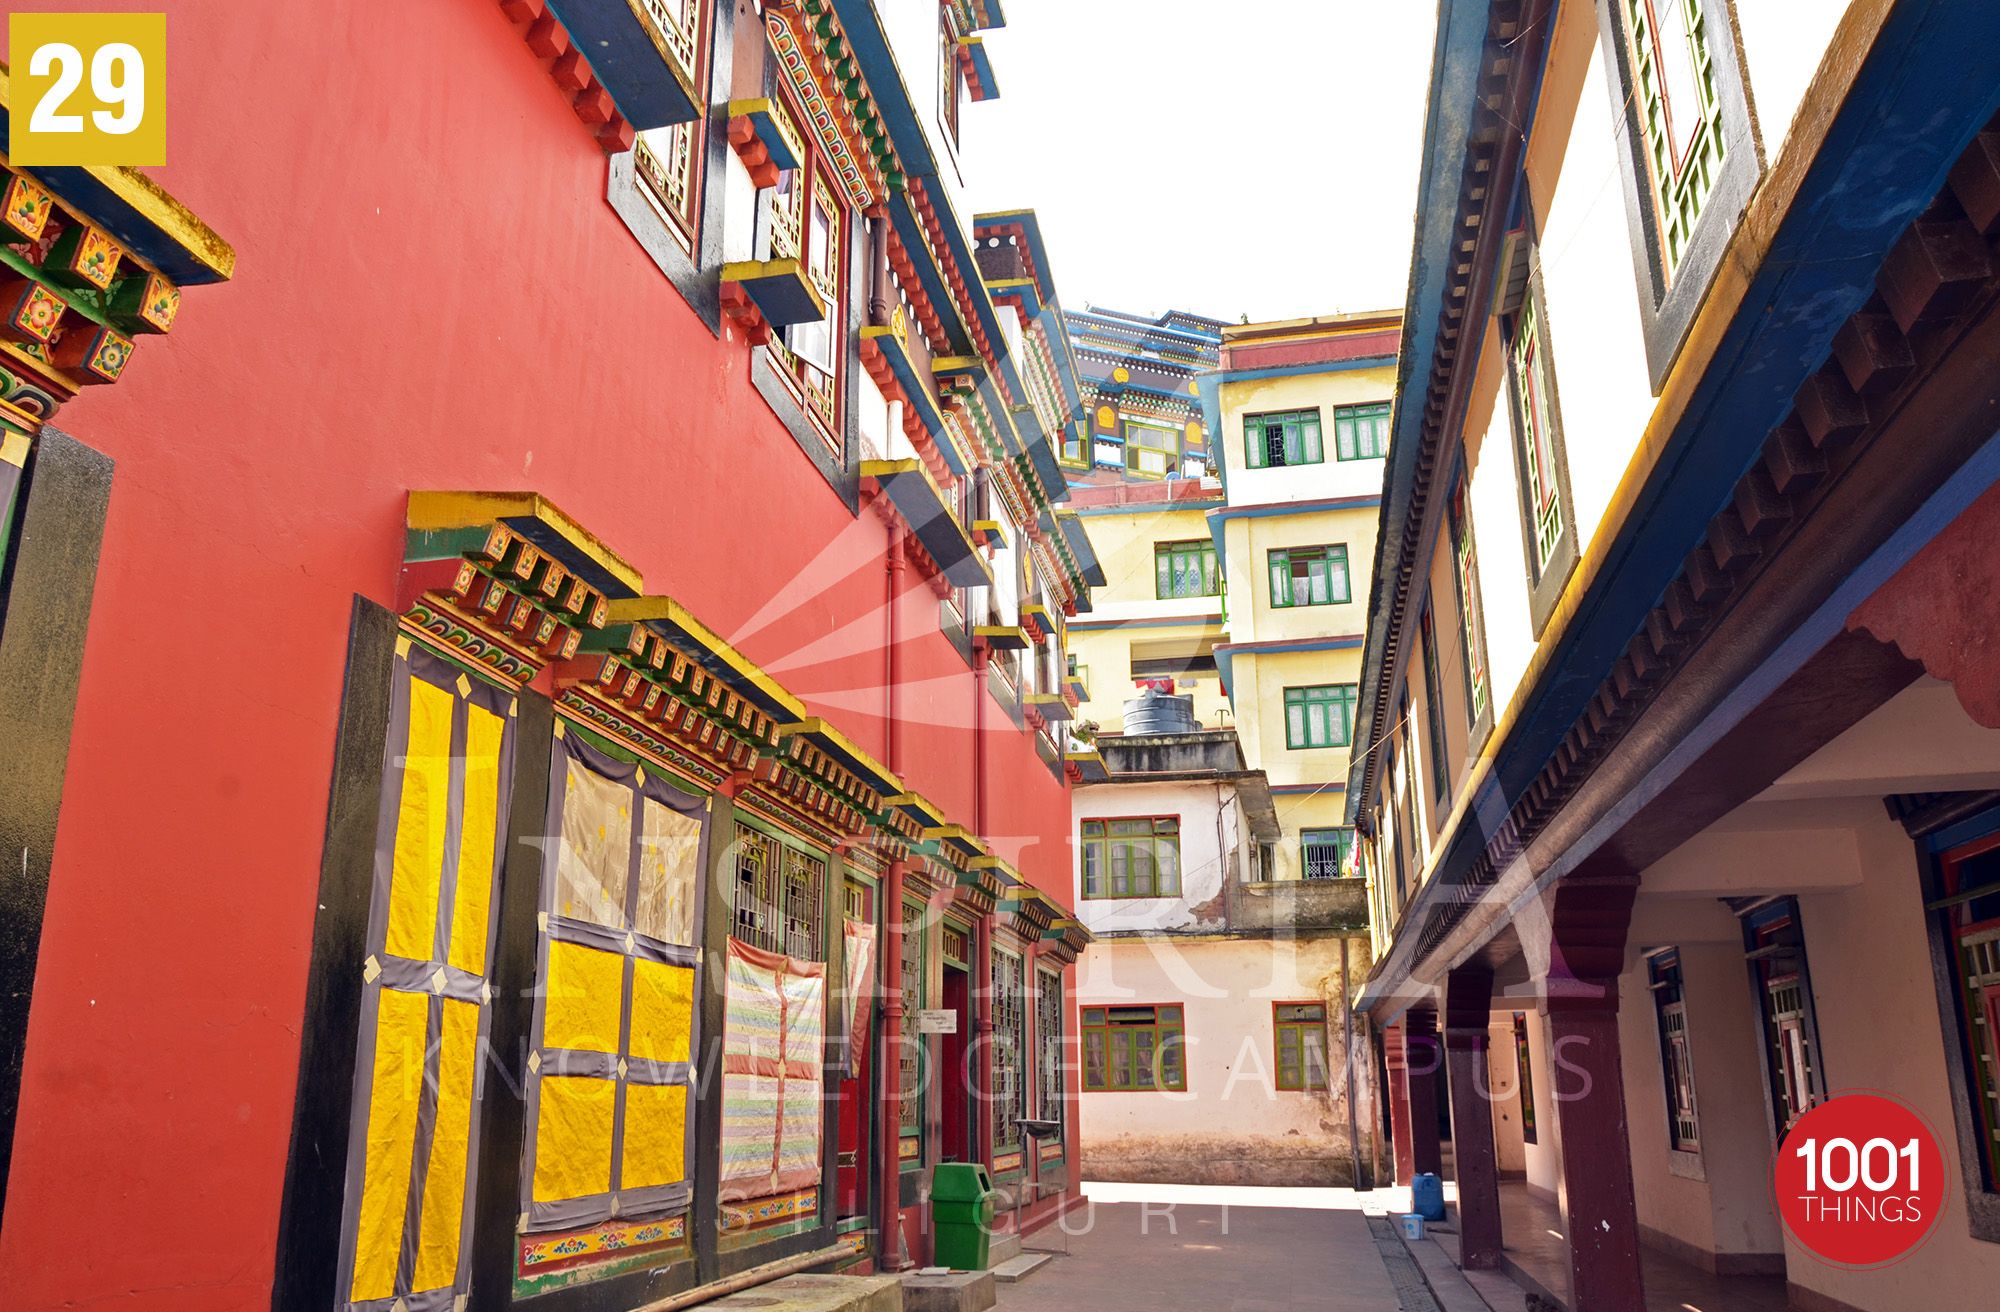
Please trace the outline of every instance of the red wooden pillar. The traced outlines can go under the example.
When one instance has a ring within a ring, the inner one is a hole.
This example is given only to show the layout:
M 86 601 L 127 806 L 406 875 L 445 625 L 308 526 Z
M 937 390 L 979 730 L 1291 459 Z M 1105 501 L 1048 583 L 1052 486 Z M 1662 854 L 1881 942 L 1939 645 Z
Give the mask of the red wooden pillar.
M 1502 1234 L 1488 1062 L 1492 976 L 1487 970 L 1463 969 L 1453 972 L 1447 983 L 1444 1036 L 1449 1083 L 1460 1228 L 1460 1266 L 1467 1269 L 1497 1269 L 1500 1263 Z
M 1552 959 L 1546 982 L 1553 1092 L 1562 1165 L 1561 1198 L 1569 1242 L 1573 1306 L 1596 1312 L 1645 1312 L 1618 1024 L 1618 982 L 1637 882 L 1636 876 L 1588 877 L 1573 875 L 1557 884 L 1551 909 Z
M 1402 1025 L 1398 1023 L 1383 1029 L 1384 1059 L 1387 1072 L 1387 1096 L 1390 1115 L 1394 1179 L 1403 1186 L 1410 1184 L 1415 1173 L 1412 1142 L 1406 1043 Z
M 1405 1021 L 1413 1173 L 1442 1175 L 1442 1156 L 1439 1130 L 1438 1103 L 1442 1053 L 1436 1030 L 1436 1017 L 1434 1011 L 1411 1009 Z
M 905 925 L 903 891 L 907 862 L 898 859 L 889 863 L 881 888 L 883 933 L 880 956 L 881 1043 L 875 1060 L 881 1097 L 878 1148 L 879 1192 L 878 1203 L 878 1270 L 891 1271 L 903 1269 L 900 1148 L 902 1117 L 901 1076 L 903 1003 L 902 972 Z

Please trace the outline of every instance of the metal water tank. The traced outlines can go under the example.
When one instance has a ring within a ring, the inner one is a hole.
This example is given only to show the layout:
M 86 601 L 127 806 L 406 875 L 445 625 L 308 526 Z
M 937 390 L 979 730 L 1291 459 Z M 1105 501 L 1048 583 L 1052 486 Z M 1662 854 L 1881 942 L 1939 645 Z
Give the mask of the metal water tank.
M 1123 713 L 1123 732 L 1126 736 L 1186 733 L 1196 732 L 1200 727 L 1192 711 L 1192 696 L 1169 695 L 1149 686 L 1140 698 L 1125 701 Z

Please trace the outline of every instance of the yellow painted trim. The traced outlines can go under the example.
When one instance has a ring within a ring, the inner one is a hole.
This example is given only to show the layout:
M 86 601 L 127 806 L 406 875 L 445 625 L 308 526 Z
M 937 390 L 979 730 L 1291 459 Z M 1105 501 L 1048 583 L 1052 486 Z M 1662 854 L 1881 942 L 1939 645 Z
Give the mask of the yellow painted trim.
M 636 593 L 645 590 L 640 572 L 572 518 L 535 492 L 412 491 L 408 494 L 407 525 L 412 530 L 431 531 L 476 527 L 507 518 L 531 517 L 551 527 L 570 544 Z
M 917 792 L 902 792 L 884 799 L 887 805 L 918 810 L 941 825 L 944 820 L 944 813 L 942 809 Z
M 1017 884 L 1026 886 L 1018 869 L 1002 857 L 989 853 L 972 858 L 968 864 L 971 869 L 978 870 L 994 869 L 1011 878 Z
M 1499 708 L 1480 754 L 1466 769 L 1450 812 L 1425 840 L 1430 849 L 1404 902 L 1393 910 L 1399 918 L 1430 880 L 1448 844 L 1437 840 L 1454 835 L 1493 774 L 1499 746 L 1509 740 L 1525 712 L 1526 700 L 1545 674 L 1559 644 L 1607 562 L 1611 546 L 1628 520 L 1670 437 L 1707 372 L 1810 169 L 1817 160 L 1827 132 L 1895 0 L 1857 0 L 1846 12 L 1793 121 L 1795 127 L 1758 185 L 1730 241 L 1628 465 L 1554 607 L 1536 649 L 1504 708 Z M 1392 931 L 1386 963 L 1400 934 Z M 1378 769 L 1375 788 L 1379 793 L 1383 779 Z M 1444 960 L 1434 949 L 1428 960 Z M 1438 947 L 1450 946 L 1456 932 Z M 1405 683 L 1410 670 L 1398 670 Z
M 146 175 L 131 167 L 93 165 L 80 167 L 160 231 L 225 280 L 233 275 L 237 255 L 231 245 L 187 208 Z M 0 107 L 11 107 L 10 69 L 0 62 Z M 56 189 L 33 179 L 53 194 L 60 194 Z
M 611 600 L 609 604 L 610 621 L 614 623 L 644 623 L 662 621 L 683 632 L 696 644 L 720 660 L 738 678 L 779 703 L 795 721 L 807 719 L 804 705 L 775 680 L 693 616 L 683 604 L 665 595 L 642 596 Z
M 790 257 L 760 261 L 738 261 L 723 264 L 719 280 L 724 283 L 741 283 L 775 277 L 792 277 L 797 279 L 823 318 L 827 312 L 825 302 L 799 259 Z
M 780 738 L 795 735 L 822 738 L 834 744 L 837 751 L 860 764 L 865 772 L 887 782 L 891 787 L 887 789 L 877 787 L 876 791 L 900 793 L 903 786 L 894 774 L 857 746 L 841 732 L 819 717 L 806 717 L 794 722 L 779 725 L 776 730 Z
M 0 432 L 0 461 L 19 467 L 24 467 L 32 445 L 31 439 L 25 434 L 12 431 Z
M 927 827 L 922 831 L 922 838 L 926 841 L 944 841 L 957 842 L 975 849 L 978 854 L 988 853 L 988 847 L 986 843 L 961 825 L 948 823 L 939 826 Z

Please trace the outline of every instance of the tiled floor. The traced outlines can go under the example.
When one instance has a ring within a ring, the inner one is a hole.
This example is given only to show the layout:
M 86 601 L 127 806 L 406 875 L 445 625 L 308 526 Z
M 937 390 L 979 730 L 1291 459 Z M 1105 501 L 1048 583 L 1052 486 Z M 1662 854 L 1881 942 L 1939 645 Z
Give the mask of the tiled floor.
M 1788 1304 L 1783 1277 L 1719 1277 L 1663 1253 L 1642 1246 L 1642 1271 L 1648 1312 L 1784 1312 Z M 1504 1252 L 1517 1277 L 1545 1296 L 1552 1295 L 1568 1307 L 1568 1255 L 1561 1214 L 1556 1204 L 1532 1194 L 1518 1181 L 1503 1183 L 1501 1199 Z

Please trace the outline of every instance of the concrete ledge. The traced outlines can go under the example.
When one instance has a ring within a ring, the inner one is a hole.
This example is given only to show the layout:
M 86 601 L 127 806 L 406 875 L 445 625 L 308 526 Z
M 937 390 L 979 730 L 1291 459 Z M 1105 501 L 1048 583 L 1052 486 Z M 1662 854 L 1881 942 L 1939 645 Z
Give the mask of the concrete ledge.
M 906 1312 L 984 1312 L 994 1306 L 997 1298 L 994 1274 L 990 1271 L 973 1272 L 915 1273 L 901 1276 L 903 1306 Z
M 901 1282 L 896 1276 L 846 1276 L 799 1274 L 743 1290 L 706 1305 L 720 1312 L 900 1312 L 904 1306 Z

